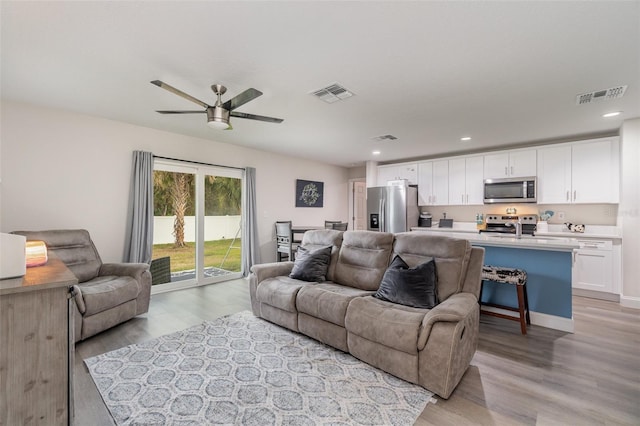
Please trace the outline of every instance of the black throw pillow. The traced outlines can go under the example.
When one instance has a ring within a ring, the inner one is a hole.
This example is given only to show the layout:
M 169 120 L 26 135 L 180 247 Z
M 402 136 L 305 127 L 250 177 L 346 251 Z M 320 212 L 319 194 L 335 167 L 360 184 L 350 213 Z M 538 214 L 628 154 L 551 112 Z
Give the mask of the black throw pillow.
M 289 277 L 301 280 L 313 282 L 320 282 L 325 281 L 331 255 L 332 246 L 323 247 L 310 251 L 302 245 L 297 249 L 294 265 Z
M 410 268 L 400 256 L 396 255 L 390 266 L 386 270 L 378 290 L 374 296 L 379 299 L 407 306 L 419 308 L 432 308 L 439 303 L 437 293 L 437 280 L 436 267 L 434 259 L 419 265 L 414 268 Z

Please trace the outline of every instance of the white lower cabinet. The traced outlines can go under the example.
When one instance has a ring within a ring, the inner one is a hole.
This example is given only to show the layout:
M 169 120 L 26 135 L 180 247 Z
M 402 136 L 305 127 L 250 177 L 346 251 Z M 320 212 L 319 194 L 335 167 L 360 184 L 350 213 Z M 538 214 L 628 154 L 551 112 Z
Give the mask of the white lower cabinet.
M 572 287 L 578 289 L 615 294 L 619 293 L 614 280 L 614 255 L 612 241 L 602 240 L 577 240 L 580 244 L 580 248 L 574 251 L 574 263 L 572 273 Z

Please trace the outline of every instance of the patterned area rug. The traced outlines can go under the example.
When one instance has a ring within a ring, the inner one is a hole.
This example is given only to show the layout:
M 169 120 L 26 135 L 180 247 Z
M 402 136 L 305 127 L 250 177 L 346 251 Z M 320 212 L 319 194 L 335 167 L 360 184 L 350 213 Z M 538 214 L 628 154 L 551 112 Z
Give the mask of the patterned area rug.
M 94 381 L 117 425 L 141 424 L 184 425 L 209 425 L 218 424 L 241 425 L 412 425 L 433 395 L 429 392 L 372 367 L 347 354 L 258 318 L 248 311 L 221 318 L 143 343 L 129 346 L 85 360 Z

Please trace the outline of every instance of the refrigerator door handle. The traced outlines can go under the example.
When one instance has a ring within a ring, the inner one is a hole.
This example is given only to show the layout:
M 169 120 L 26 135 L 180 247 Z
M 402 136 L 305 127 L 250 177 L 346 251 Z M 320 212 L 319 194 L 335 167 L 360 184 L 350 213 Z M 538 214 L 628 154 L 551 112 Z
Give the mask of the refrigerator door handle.
M 386 231 L 385 227 L 386 227 L 385 208 L 385 202 L 384 198 L 380 198 L 379 209 L 379 221 L 380 223 L 379 228 L 380 232 L 384 232 Z

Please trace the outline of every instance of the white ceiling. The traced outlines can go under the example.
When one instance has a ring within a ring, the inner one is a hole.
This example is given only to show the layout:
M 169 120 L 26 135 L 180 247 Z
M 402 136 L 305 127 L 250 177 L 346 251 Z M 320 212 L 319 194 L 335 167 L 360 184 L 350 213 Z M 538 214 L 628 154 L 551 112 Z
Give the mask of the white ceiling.
M 387 161 L 473 151 L 618 131 L 623 120 L 640 116 L 640 1 L 572 2 L 243 2 L 155 2 L 1 2 L 1 94 L 3 99 L 48 106 L 198 137 L 347 166 L 358 165 L 368 160 Z M 223 102 L 252 86 L 265 94 L 241 107 L 237 111 L 284 118 L 282 125 L 232 118 L 233 131 L 210 130 L 203 115 L 159 115 L 155 109 L 198 109 L 197 105 L 148 83 L 157 78 L 207 103 L 215 103 L 210 84 L 221 83 L 229 87 Z M 629 85 L 624 98 L 576 106 L 575 95 L 621 85 Z M 357 95 L 349 99 L 328 105 L 309 93 L 337 81 Z M 373 142 L 372 137 L 388 134 L 398 137 L 396 141 Z M 602 113 L 622 109 L 621 116 L 603 120 Z M 472 136 L 471 142 L 460 142 L 461 136 Z M 382 152 L 377 158 L 371 154 L 376 148 Z

